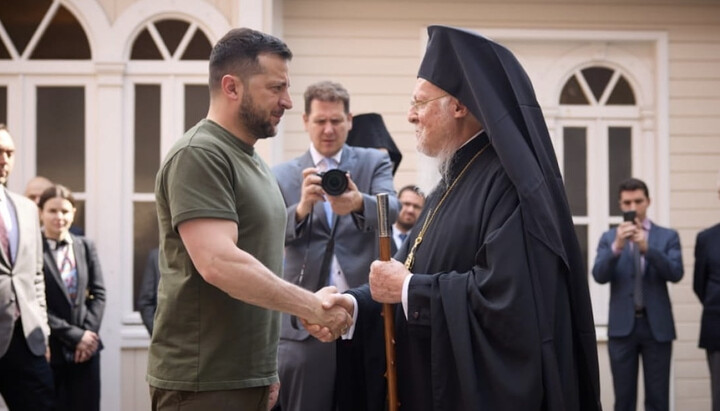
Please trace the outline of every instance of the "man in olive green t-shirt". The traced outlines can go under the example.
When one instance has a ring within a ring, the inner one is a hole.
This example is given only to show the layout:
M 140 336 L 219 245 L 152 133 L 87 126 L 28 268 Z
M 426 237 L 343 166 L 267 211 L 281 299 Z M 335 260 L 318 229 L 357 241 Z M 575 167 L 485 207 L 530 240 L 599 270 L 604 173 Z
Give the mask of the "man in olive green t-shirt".
M 171 149 L 158 172 L 155 189 L 160 230 L 160 263 L 161 278 L 158 290 L 158 304 L 149 355 L 148 376 L 153 410 L 266 410 L 274 401 L 278 385 L 276 362 L 280 311 L 323 325 L 335 335 L 345 332 L 352 320 L 342 308 L 322 309 L 322 300 L 335 289 L 327 288 L 313 294 L 281 279 L 285 223 L 285 206 L 276 181 L 267 165 L 252 148 L 258 139 L 274 136 L 284 111 L 290 108 L 288 64 L 292 54 L 285 44 L 277 38 L 249 29 L 233 29 L 214 46 L 210 59 L 210 107 L 207 117 L 187 132 Z

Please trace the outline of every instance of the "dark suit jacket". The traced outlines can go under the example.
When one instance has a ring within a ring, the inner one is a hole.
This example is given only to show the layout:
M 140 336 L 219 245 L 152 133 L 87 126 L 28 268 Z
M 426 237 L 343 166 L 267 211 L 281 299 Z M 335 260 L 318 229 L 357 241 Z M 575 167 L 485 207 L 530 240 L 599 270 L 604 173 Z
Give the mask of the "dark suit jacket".
M 345 145 L 338 168 L 349 172 L 358 189 L 363 195 L 364 209 L 362 215 L 351 214 L 339 217 L 334 239 L 335 243 L 334 252 L 351 289 L 367 282 L 370 264 L 378 255 L 378 250 L 376 230 L 377 224 L 377 204 L 375 193 L 389 193 L 389 217 L 393 223 L 399 210 L 393 184 L 392 165 L 387 154 L 379 150 L 353 147 Z M 272 168 L 276 177 L 287 207 L 288 224 L 286 228 L 284 278 L 288 281 L 302 286 L 312 291 L 316 291 L 321 280 L 320 268 L 331 231 L 322 202 L 315 203 L 312 215 L 312 228 L 309 227 L 308 220 L 298 225 L 295 218 L 296 209 L 301 196 L 302 170 L 314 166 L 310 152 L 308 151 L 301 156 Z M 290 325 L 290 316 L 283 314 L 281 337 L 294 340 L 305 340 L 309 335 L 304 328 L 296 329 Z M 305 268 L 302 281 L 299 277 L 304 264 Z
M 15 260 L 12 264 L 5 252 L 0 250 L 0 357 L 4 355 L 10 343 L 15 325 L 14 315 L 16 307 L 16 300 L 20 308 L 22 324 L 29 349 L 34 355 L 43 355 L 46 349 L 48 337 L 50 332 L 46 310 L 45 287 L 42 271 L 42 242 L 39 226 L 38 209 L 36 204 L 23 196 L 9 192 L 4 187 L 0 186 L 0 190 L 5 190 L 8 199 L 14 209 L 18 224 L 18 246 Z
M 652 224 L 649 234 L 647 251 L 645 255 L 645 266 L 643 278 L 643 289 L 646 314 L 654 339 L 660 342 L 672 341 L 676 336 L 671 304 L 667 287 L 667 281 L 675 283 L 681 280 L 683 273 L 683 265 L 679 237 L 677 231 Z M 628 335 L 634 330 L 635 312 L 633 297 L 634 279 L 633 257 L 628 243 L 618 256 L 613 255 L 612 244 L 616 236 L 616 227 L 603 234 L 599 243 L 595 262 L 592 273 L 596 281 L 602 284 L 610 282 L 611 291 L 609 311 L 608 337 L 623 337 Z
M 703 306 L 699 343 L 699 347 L 712 351 L 720 350 L 720 223 L 701 232 L 697 235 L 695 250 L 695 260 L 693 288 Z
M 75 256 L 78 279 L 78 292 L 75 299 L 71 300 L 60 274 L 55 257 L 47 241 L 44 241 L 44 272 L 45 276 L 49 323 L 52 331 L 50 339 L 51 355 L 51 362 L 56 363 L 66 361 L 65 354 L 73 353 L 85 330 L 90 330 L 98 334 L 105 306 L 105 291 L 101 269 L 95 246 L 87 237 L 79 237 L 71 234 L 73 251 Z

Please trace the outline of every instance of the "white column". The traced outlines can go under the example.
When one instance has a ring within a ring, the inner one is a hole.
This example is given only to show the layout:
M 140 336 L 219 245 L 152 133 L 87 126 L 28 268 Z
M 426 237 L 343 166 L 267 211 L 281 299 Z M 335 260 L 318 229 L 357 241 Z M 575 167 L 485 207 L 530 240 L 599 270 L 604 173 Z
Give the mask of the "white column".
M 121 250 L 127 242 L 122 240 L 124 233 L 128 232 L 126 225 L 132 223 L 119 218 L 127 201 L 123 201 L 121 188 L 124 167 L 122 161 L 123 131 L 122 78 L 125 65 L 121 63 L 106 63 L 100 62 L 96 64 L 97 82 L 96 104 L 89 115 L 96 121 L 89 126 L 87 148 L 88 196 L 86 212 L 86 219 L 89 238 L 102 241 L 96 241 L 106 289 L 106 306 L 100 335 L 105 346 L 102 352 L 101 377 L 102 386 L 101 401 L 101 408 L 106 411 L 121 411 L 121 341 L 123 298 L 129 291 L 123 289 L 122 276 L 124 272 L 122 258 L 125 253 Z

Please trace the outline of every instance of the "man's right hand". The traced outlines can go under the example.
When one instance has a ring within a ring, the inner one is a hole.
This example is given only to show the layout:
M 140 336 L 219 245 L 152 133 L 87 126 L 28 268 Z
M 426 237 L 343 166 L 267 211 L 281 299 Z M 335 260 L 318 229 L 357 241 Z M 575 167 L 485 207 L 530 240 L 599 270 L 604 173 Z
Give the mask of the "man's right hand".
M 303 325 L 312 336 L 323 342 L 330 342 L 335 340 L 347 332 L 348 328 L 352 325 L 352 321 L 354 308 L 354 304 L 351 297 L 347 295 L 338 293 L 334 286 L 330 286 L 319 290 L 316 294 L 321 300 L 323 312 L 334 320 L 330 323 L 325 323 L 321 321 L 314 321 L 307 319 L 300 319 Z M 344 316 L 343 321 L 335 322 Z
M 638 230 L 637 225 L 633 222 L 628 221 L 624 221 L 617 227 L 616 232 L 616 237 L 613 246 L 614 250 L 622 250 L 628 240 L 632 238 Z
M 321 185 L 322 178 L 316 174 L 320 171 L 316 168 L 307 168 L 302 171 L 303 176 L 303 180 L 301 188 L 301 197 L 296 209 L 296 221 L 299 222 L 303 220 L 308 214 L 310 214 L 315 203 L 319 201 L 324 201 L 324 192 Z

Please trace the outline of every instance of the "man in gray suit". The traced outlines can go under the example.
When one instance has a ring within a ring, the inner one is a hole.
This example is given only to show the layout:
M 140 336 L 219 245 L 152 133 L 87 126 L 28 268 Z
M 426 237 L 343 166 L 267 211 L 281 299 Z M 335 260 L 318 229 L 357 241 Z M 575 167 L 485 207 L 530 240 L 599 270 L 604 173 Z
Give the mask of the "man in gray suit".
M 23 196 L 8 191 L 5 186 L 14 164 L 14 141 L 4 125 L 0 124 L 0 199 L 0 391 L 10 410 L 48 410 L 54 408 L 54 392 L 52 375 L 48 362 L 49 358 L 48 343 L 49 330 L 46 307 L 45 287 L 43 272 L 43 252 L 36 204 Z
M 353 120 L 349 108 L 349 94 L 340 84 L 324 81 L 309 86 L 305 93 L 305 111 L 303 121 L 311 141 L 310 149 L 299 157 L 275 167 L 273 171 L 277 179 L 287 207 L 288 223 L 286 229 L 284 278 L 313 292 L 328 284 L 336 286 L 340 292 L 367 283 L 370 263 L 378 256 L 376 232 L 377 222 L 377 206 L 375 193 L 390 193 L 390 219 L 394 221 L 398 208 L 393 185 L 392 164 L 387 153 L 380 150 L 352 147 L 345 144 Z M 279 402 L 283 411 L 313 410 L 326 411 L 333 409 L 333 397 L 335 385 L 336 345 L 322 343 L 311 337 L 300 324 L 288 315 L 283 315 L 278 354 L 281 385 Z M 322 179 L 318 174 L 331 169 L 346 171 L 347 188 L 338 195 L 329 195 L 323 188 Z
M 643 181 L 632 178 L 622 182 L 619 187 L 620 207 L 623 213 L 635 211 L 635 218 L 630 218 L 602 235 L 592 273 L 598 283 L 610 283 L 611 290 L 608 331 L 608 346 L 615 396 L 615 411 L 635 410 L 637 401 L 638 357 L 642 356 L 645 391 L 645 404 L 647 410 L 669 410 L 669 381 L 671 361 L 672 342 L 676 337 L 672 309 L 666 282 L 679 282 L 683 276 L 682 254 L 678 233 L 674 230 L 657 225 L 648 218 L 646 213 L 650 203 L 648 188 Z

